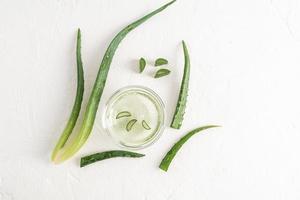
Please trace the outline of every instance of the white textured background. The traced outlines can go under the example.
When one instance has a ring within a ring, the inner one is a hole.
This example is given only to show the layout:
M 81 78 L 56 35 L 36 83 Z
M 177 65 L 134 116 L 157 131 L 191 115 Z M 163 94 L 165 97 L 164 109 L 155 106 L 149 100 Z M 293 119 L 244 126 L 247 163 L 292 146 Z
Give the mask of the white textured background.
M 192 68 L 189 99 L 183 127 L 180 131 L 168 129 L 156 144 L 142 151 L 148 155 L 141 159 L 112 159 L 80 169 L 77 163 L 82 155 L 117 148 L 106 134 L 101 131 L 99 111 L 96 124 L 88 142 L 76 156 L 62 165 L 57 166 L 50 163 L 50 154 L 68 118 L 73 102 L 76 86 L 75 43 L 77 26 L 82 29 L 82 50 L 86 83 L 85 102 L 89 95 L 103 54 L 113 36 L 125 25 L 166 2 L 162 0 L 141 1 L 137 0 L 30 0 L 24 1 L 0 0 L 0 200 L 80 200 L 84 199 L 91 200 L 180 200 L 184 199 L 219 200 L 251 200 L 255 199 L 286 200 L 300 200 L 300 122 L 300 101 L 300 1 L 294 0 L 181 0 L 134 31 L 122 42 L 113 61 L 104 93 L 101 100 L 100 109 L 113 92 L 123 86 L 134 84 L 140 84 L 151 88 L 160 94 L 166 105 L 169 121 L 176 102 L 183 66 L 182 50 L 180 42 L 183 38 L 189 46 Z M 196 136 L 181 150 L 166 174 L 158 169 L 159 162 L 174 142 L 189 130 L 203 124 L 219 124 L 223 126 Z M 151 77 L 153 68 L 149 67 L 143 75 L 138 74 L 136 60 L 142 56 L 152 61 L 158 57 L 165 57 L 169 59 L 172 72 L 170 76 L 156 80 Z

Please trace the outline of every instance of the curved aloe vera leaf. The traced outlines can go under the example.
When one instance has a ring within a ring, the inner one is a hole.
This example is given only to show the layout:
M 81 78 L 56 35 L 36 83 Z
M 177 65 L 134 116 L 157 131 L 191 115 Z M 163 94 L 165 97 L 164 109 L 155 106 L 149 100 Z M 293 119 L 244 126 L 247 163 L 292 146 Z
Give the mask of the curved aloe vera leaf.
M 145 156 L 144 154 L 137 153 L 129 151 L 115 150 L 111 151 L 109 151 L 98 153 L 93 154 L 88 156 L 82 157 L 80 163 L 80 167 L 85 167 L 83 166 L 89 165 L 98 161 L 99 161 L 112 158 L 119 157 L 124 157 L 137 158 Z
M 190 72 L 190 60 L 188 51 L 186 45 L 184 41 L 182 41 L 183 48 L 184 54 L 185 63 L 184 64 L 184 71 L 182 80 L 181 84 L 180 93 L 178 99 L 176 108 L 171 125 L 172 128 L 179 129 L 181 127 L 185 111 L 188 93 L 189 82 Z
M 186 141 L 190 139 L 191 137 L 197 133 L 210 128 L 220 127 L 221 126 L 213 125 L 207 125 L 209 126 L 205 126 L 197 128 L 191 131 L 184 136 L 176 143 L 175 144 L 169 151 L 165 156 L 161 162 L 159 166 L 159 168 L 165 171 L 167 171 L 173 159 L 177 153 Z
M 84 77 L 83 66 L 81 56 L 81 32 L 78 28 L 77 37 L 76 57 L 77 63 L 77 88 L 75 101 L 73 106 L 72 111 L 66 126 L 63 131 L 52 153 L 52 154 L 51 158 L 53 162 L 58 153 L 60 149 L 62 149 L 67 141 L 73 130 L 79 115 L 81 107 L 83 97 L 84 89 Z
M 108 73 L 113 57 L 118 46 L 127 34 L 147 20 L 165 9 L 177 0 L 174 0 L 157 9 L 125 27 L 114 37 L 106 51 L 102 60 L 97 76 L 96 80 L 93 87 L 92 92 L 89 99 L 81 128 L 80 128 L 79 132 L 75 137 L 72 143 L 61 152 L 55 159 L 55 163 L 60 163 L 68 159 L 74 155 L 84 144 L 88 138 L 92 130 L 97 111 L 100 99 L 102 95 L 106 81 Z

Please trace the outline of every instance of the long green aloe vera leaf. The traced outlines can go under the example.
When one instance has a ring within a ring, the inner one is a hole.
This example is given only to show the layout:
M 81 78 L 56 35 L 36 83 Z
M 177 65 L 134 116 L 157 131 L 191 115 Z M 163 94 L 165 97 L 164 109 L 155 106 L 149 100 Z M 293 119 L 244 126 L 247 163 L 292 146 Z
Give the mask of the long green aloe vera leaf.
M 182 41 L 184 56 L 184 71 L 179 95 L 176 108 L 171 125 L 171 127 L 176 129 L 180 129 L 184 116 L 186 105 L 187 100 L 189 83 L 190 71 L 190 59 L 186 44 L 184 43 L 186 42 Z
M 55 147 L 52 153 L 51 159 L 53 162 L 58 153 L 60 149 L 62 149 L 67 141 L 72 132 L 74 128 L 79 115 L 82 103 L 84 90 L 84 74 L 82 61 L 81 54 L 81 33 L 80 29 L 78 29 L 77 34 L 77 44 L 76 51 L 77 71 L 77 88 L 75 101 L 72 110 L 71 114 L 67 123 Z
M 221 126 L 213 125 L 207 125 L 209 126 L 205 126 L 197 128 L 189 132 L 184 136 L 176 143 L 175 144 L 169 151 L 165 156 L 161 162 L 159 166 L 159 168 L 165 171 L 167 171 L 172 161 L 177 153 L 183 145 L 184 144 L 195 134 L 207 129 L 212 128 L 219 127 Z
M 109 151 L 98 153 L 93 154 L 88 156 L 82 157 L 80 163 L 80 167 L 85 167 L 83 166 L 89 165 L 93 163 L 107 159 L 119 157 L 126 157 L 133 158 L 137 158 L 145 156 L 144 154 L 137 153 L 129 151 L 115 150 L 111 150 L 113 151 Z
M 81 128 L 71 144 L 62 151 L 55 159 L 55 163 L 60 163 L 70 158 L 84 145 L 88 138 L 92 130 L 97 111 L 100 100 L 103 92 L 107 77 L 108 73 L 113 57 L 118 46 L 127 34 L 147 20 L 165 9 L 177 0 L 174 0 L 170 2 L 157 9 L 125 27 L 114 37 L 106 51 L 102 60 L 92 92 L 89 99 Z

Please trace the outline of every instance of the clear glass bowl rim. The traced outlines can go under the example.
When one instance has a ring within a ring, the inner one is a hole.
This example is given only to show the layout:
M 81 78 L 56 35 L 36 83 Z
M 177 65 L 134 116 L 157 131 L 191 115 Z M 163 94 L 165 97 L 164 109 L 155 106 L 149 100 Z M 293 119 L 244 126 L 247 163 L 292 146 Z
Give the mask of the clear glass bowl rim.
M 165 110 L 165 106 L 162 100 L 158 94 L 151 89 L 147 87 L 138 85 L 130 85 L 121 88 L 114 92 L 107 101 L 104 108 L 102 118 L 102 126 L 105 131 L 112 139 L 117 145 L 124 148 L 136 150 L 141 149 L 143 149 L 150 146 L 156 142 L 161 136 L 165 128 L 165 117 L 166 115 Z M 123 144 L 123 143 L 115 138 L 110 132 L 107 126 L 106 125 L 106 114 L 109 108 L 111 103 L 113 103 L 115 99 L 119 97 L 122 93 L 133 90 L 134 90 L 146 92 L 148 96 L 149 94 L 158 104 L 158 105 L 162 111 L 162 118 L 159 129 L 149 141 L 138 146 L 131 146 Z

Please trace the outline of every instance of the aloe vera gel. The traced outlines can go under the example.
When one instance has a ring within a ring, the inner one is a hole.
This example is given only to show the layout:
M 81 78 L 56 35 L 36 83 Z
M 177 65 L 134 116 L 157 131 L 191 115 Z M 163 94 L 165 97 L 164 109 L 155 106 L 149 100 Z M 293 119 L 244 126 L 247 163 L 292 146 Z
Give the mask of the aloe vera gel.
M 143 148 L 151 144 L 159 138 L 163 130 L 165 116 L 163 103 L 158 95 L 148 88 L 137 86 L 130 86 L 121 89 L 114 94 L 109 100 L 107 104 L 103 119 L 103 125 L 106 130 L 118 144 L 126 147 L 138 149 Z

